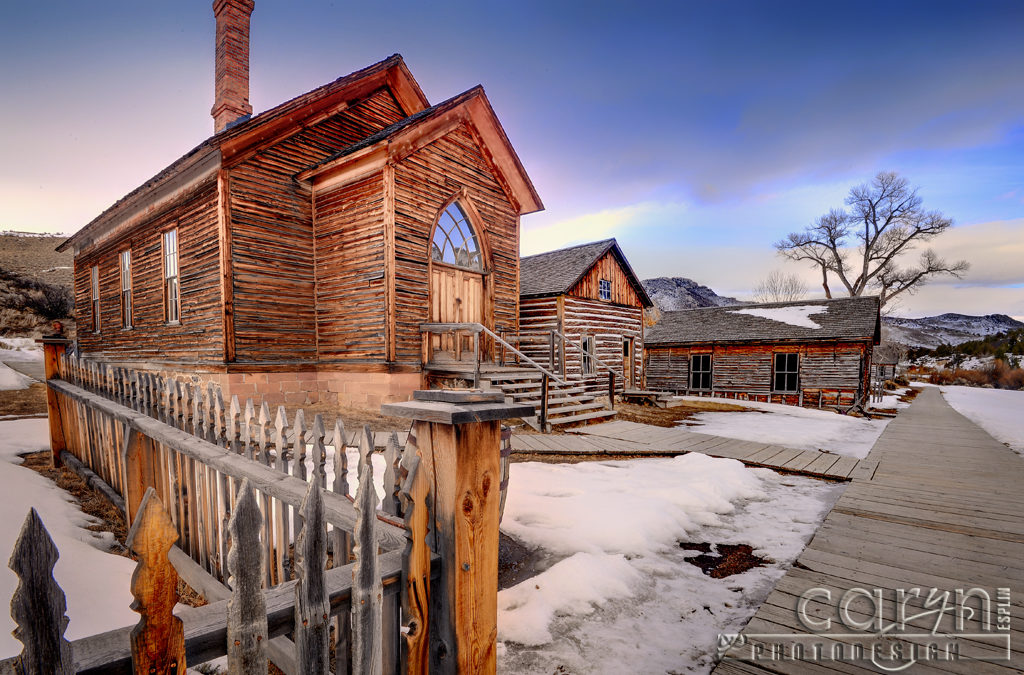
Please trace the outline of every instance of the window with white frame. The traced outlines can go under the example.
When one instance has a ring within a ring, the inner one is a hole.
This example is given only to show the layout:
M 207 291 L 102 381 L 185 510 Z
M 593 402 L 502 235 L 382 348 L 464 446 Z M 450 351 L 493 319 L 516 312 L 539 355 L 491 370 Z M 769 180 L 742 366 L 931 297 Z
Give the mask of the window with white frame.
M 165 320 L 169 323 L 176 323 L 180 321 L 180 294 L 178 256 L 178 232 L 176 228 L 164 232 L 163 237 L 164 279 L 165 310 Z
M 456 266 L 479 271 L 484 269 L 482 254 L 477 235 L 462 206 L 457 201 L 452 203 L 442 212 L 435 229 L 431 246 L 431 256 L 433 260 Z
M 604 279 L 599 279 L 599 298 L 602 300 L 611 300 L 612 297 L 611 292 L 611 284 L 610 280 Z
M 710 390 L 712 386 L 712 356 L 709 352 L 702 354 L 693 354 L 690 358 L 690 389 Z
M 99 273 L 99 267 L 94 265 L 90 271 L 90 294 L 92 317 L 92 329 L 94 333 L 100 333 L 100 328 Z
M 589 375 L 594 373 L 595 367 L 594 361 L 595 345 L 595 338 L 592 336 L 582 336 L 581 341 L 582 362 L 581 365 L 583 375 Z
M 780 392 L 794 392 L 799 390 L 799 355 L 796 353 L 776 353 L 774 356 L 774 368 L 773 391 Z
M 123 328 L 132 328 L 133 323 L 132 308 L 132 290 L 131 267 L 131 249 L 120 252 L 121 305 L 122 324 Z

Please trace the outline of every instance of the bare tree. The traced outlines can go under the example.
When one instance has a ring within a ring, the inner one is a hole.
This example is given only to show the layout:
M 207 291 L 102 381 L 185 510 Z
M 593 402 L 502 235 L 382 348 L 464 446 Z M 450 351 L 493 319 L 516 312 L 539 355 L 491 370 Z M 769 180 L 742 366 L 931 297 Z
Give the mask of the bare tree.
M 928 242 L 952 226 L 952 220 L 937 212 L 923 210 L 917 188 L 910 187 L 906 179 L 893 172 L 880 172 L 868 183 L 852 188 L 846 200 L 847 209 L 832 209 L 803 231 L 790 234 L 774 245 L 780 253 L 791 260 L 810 262 L 820 270 L 826 297 L 831 298 L 830 275 L 837 277 L 850 296 L 859 296 L 870 290 L 878 293 L 883 306 L 897 295 L 906 292 L 911 295 L 933 275 L 947 274 L 960 278 L 970 268 L 966 260 L 949 263 L 928 249 L 921 252 L 916 263 L 903 267 L 899 260 L 913 250 L 918 243 Z
M 754 300 L 760 303 L 797 301 L 802 299 L 807 295 L 808 289 L 806 284 L 794 274 L 786 274 L 778 270 L 773 270 L 763 279 L 759 283 L 754 292 Z

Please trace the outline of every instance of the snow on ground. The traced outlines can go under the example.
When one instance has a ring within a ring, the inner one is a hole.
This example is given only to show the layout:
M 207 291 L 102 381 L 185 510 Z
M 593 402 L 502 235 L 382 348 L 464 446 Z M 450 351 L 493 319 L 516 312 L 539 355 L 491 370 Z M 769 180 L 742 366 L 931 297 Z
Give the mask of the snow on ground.
M 695 415 L 686 421 L 698 425 L 685 427 L 692 431 L 743 440 L 768 443 L 803 450 L 822 450 L 863 459 L 890 420 L 872 420 L 842 415 L 831 411 L 804 408 L 789 405 L 727 399 L 711 399 L 719 402 L 751 408 L 751 412 L 703 412 Z M 700 397 L 682 397 L 687 400 L 709 401 Z
M 900 401 L 899 397 L 909 392 L 911 388 L 898 388 L 893 390 L 886 390 L 880 402 L 873 401 L 869 404 L 869 408 L 883 410 L 890 410 L 901 409 L 909 407 L 911 403 Z
M 841 485 L 747 468 L 737 461 L 693 453 L 677 457 L 568 464 L 513 463 L 502 529 L 529 546 L 540 547 L 548 554 L 541 573 L 499 593 L 499 669 L 514 673 L 603 672 L 708 672 L 713 665 L 718 633 L 736 632 L 745 624 L 803 548 L 842 491 Z M 678 542 L 746 543 L 774 563 L 717 581 L 684 560 L 698 553 L 679 548 Z
M 136 623 L 139 615 L 129 609 L 132 600 L 130 582 L 135 565 L 133 560 L 105 552 L 113 543 L 112 534 L 92 532 L 83 528 L 98 521 L 82 512 L 71 497 L 44 477 L 29 469 L 17 466 L 22 461 L 18 455 L 48 449 L 48 421 L 44 419 L 0 421 L 0 492 L 4 495 L 5 517 L 0 522 L 0 555 L 6 559 L 10 554 L 30 507 L 35 507 L 60 552 L 60 557 L 55 568 L 55 576 L 67 597 L 67 615 L 71 618 L 65 635 L 73 639 Z M 21 652 L 21 644 L 10 634 L 15 625 L 6 611 L 0 621 L 0 659 Z M 0 597 L 9 599 L 17 586 L 17 576 L 4 565 L 0 573 Z
M 0 361 L 43 361 L 43 354 L 41 345 L 37 344 L 33 338 L 0 338 Z
M 805 305 L 803 306 L 793 306 L 769 308 L 754 308 L 734 310 L 730 313 L 745 314 L 755 316 L 795 326 L 816 329 L 822 327 L 808 316 L 827 313 L 829 308 L 818 305 Z
M 1024 391 L 1005 390 L 960 386 L 942 386 L 940 390 L 947 402 L 955 409 L 987 432 L 999 441 L 1008 445 L 1018 453 L 1024 456 L 1024 396 Z
M 2 362 L 0 362 L 0 390 L 16 390 L 27 389 L 34 381 L 30 378 L 10 368 Z

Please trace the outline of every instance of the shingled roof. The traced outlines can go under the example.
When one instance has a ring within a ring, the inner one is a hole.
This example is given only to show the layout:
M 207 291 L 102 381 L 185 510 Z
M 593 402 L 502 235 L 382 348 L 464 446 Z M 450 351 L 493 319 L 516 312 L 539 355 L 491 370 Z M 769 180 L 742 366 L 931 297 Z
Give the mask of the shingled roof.
M 657 324 L 647 330 L 644 339 L 645 344 L 674 344 L 801 341 L 870 340 L 877 344 L 880 338 L 879 299 L 875 295 L 827 300 L 805 300 L 790 302 L 724 306 L 665 312 Z
M 520 297 L 538 297 L 564 294 L 580 281 L 595 263 L 609 251 L 615 256 L 644 307 L 652 307 L 653 304 L 621 250 L 615 239 L 611 238 L 521 258 L 520 263 Z

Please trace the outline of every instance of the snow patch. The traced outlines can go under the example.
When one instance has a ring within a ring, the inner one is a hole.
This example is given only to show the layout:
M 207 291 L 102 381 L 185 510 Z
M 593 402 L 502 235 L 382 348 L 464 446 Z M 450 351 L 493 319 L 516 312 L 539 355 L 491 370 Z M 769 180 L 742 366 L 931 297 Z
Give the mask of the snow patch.
M 802 306 L 792 306 L 768 308 L 751 308 L 736 310 L 730 310 L 731 313 L 751 315 L 794 326 L 815 329 L 822 327 L 808 316 L 827 313 L 827 307 L 816 305 L 804 305 Z
M 725 403 L 750 408 L 759 412 L 700 412 L 687 421 L 698 426 L 686 426 L 690 430 L 729 438 L 768 443 L 801 450 L 824 450 L 861 459 L 866 456 L 890 420 L 871 420 L 846 416 L 830 411 L 804 408 L 797 406 L 728 399 L 719 399 Z M 707 402 L 707 398 L 683 397 L 688 400 Z
M 1021 413 L 1024 409 L 1024 391 L 990 389 L 961 386 L 941 386 L 940 390 L 946 400 L 953 408 L 979 426 L 996 439 L 1008 445 L 1019 454 L 1024 455 L 1024 417 Z
M 12 369 L 2 362 L 0 362 L 0 390 L 20 390 L 27 389 L 33 383 L 32 379 Z
M 499 593 L 499 671 L 550 674 L 558 665 L 567 672 L 609 673 L 634 672 L 708 672 L 713 667 L 718 633 L 739 632 L 806 544 L 843 489 L 842 485 L 743 467 L 739 462 L 691 454 L 680 457 L 572 464 L 513 463 L 502 529 L 527 543 L 541 544 L 550 555 L 547 571 Z M 697 552 L 680 549 L 679 540 L 715 543 L 747 543 L 774 563 L 723 579 L 713 579 L 685 561 Z
M 69 624 L 65 636 L 74 639 L 137 623 L 138 615 L 130 609 L 131 601 L 130 584 L 135 565 L 133 560 L 105 552 L 114 543 L 110 533 L 95 533 L 84 528 L 100 521 L 83 513 L 70 495 L 36 472 L 19 466 L 22 454 L 49 449 L 49 422 L 43 418 L 0 422 L 0 494 L 4 495 L 7 516 L 0 521 L 0 553 L 9 557 L 30 507 L 35 507 L 59 551 L 60 557 L 54 569 L 55 577 L 66 595 Z M 0 621 L 0 659 L 20 653 L 22 646 L 10 633 L 16 625 L 5 611 Z M 5 566 L 0 572 L 0 596 L 9 600 L 18 583 L 16 575 Z

